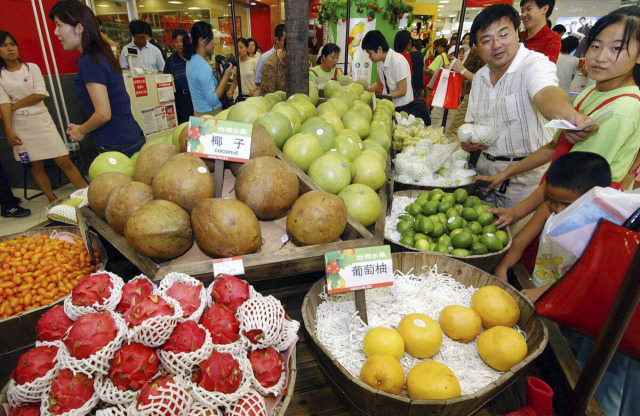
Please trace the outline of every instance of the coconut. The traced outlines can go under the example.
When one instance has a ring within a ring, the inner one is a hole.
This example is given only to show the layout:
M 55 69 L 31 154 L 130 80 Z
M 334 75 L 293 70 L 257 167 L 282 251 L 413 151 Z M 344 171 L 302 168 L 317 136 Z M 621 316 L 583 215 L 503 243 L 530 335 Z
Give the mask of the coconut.
M 105 172 L 95 177 L 90 183 L 88 190 L 88 202 L 91 209 L 100 217 L 104 219 L 106 218 L 106 214 L 107 198 L 111 190 L 117 186 L 126 183 L 130 183 L 134 180 L 129 176 L 119 172 Z
M 152 187 L 154 199 L 163 199 L 174 202 L 184 209 L 189 213 L 201 199 L 214 197 L 215 187 L 213 178 L 204 162 L 196 156 L 186 153 L 181 153 L 172 157 L 164 163 L 158 170 L 154 177 Z
M 172 144 L 164 143 L 156 143 L 140 152 L 135 165 L 135 180 L 147 184 L 151 184 L 153 177 L 163 163 L 181 151 L 178 148 Z
M 183 128 L 179 134 L 179 140 L 178 138 L 180 152 L 184 152 L 183 153 L 187 151 L 187 145 L 189 128 L 189 124 L 188 124 L 183 127 Z
M 293 205 L 287 219 L 286 226 L 288 236 L 294 244 L 301 246 L 329 243 L 337 240 L 343 232 L 347 223 L 347 210 L 343 199 L 335 195 L 322 191 L 311 191 L 300 196 Z
M 266 128 L 260 124 L 254 123 L 253 125 L 251 142 L 250 159 L 253 159 L 262 156 L 275 156 L 278 151 L 273 138 Z M 235 162 L 229 163 L 229 168 L 236 177 L 240 168 L 244 164 Z
M 189 215 L 179 206 L 173 202 L 162 200 L 154 200 L 146 203 L 130 216 L 125 225 L 124 235 L 131 246 L 145 256 L 160 259 L 169 259 L 177 257 L 187 251 L 193 243 L 193 233 L 191 227 Z
M 292 205 L 298 197 L 299 185 L 297 175 L 283 162 L 275 157 L 267 156 L 262 156 L 251 160 L 243 166 L 236 178 L 235 185 L 236 198 L 250 207 L 259 219 L 275 218 L 285 213 Z
M 126 223 L 129 217 L 145 203 L 153 199 L 152 188 L 147 184 L 135 181 L 119 185 L 112 189 L 108 195 L 106 209 L 106 219 L 111 228 L 119 234 L 123 235 Z
M 200 201 L 193 210 L 191 217 L 194 234 L 199 248 L 209 256 L 218 257 L 228 257 L 253 253 L 260 248 L 262 239 L 260 227 L 256 215 L 246 204 L 234 199 L 209 198 Z

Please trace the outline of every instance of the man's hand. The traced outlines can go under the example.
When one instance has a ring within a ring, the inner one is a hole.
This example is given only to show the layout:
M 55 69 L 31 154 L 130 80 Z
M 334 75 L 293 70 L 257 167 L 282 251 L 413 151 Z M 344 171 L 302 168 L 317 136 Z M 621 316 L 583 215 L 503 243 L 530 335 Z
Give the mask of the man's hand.
M 85 134 L 81 132 L 81 126 L 74 124 L 69 124 L 67 128 L 66 132 L 70 139 L 75 142 L 79 142 L 83 140 L 85 136 Z
M 7 139 L 8 143 L 11 147 L 24 145 L 21 139 L 12 130 L 7 133 Z
M 485 211 L 498 216 L 498 220 L 497 220 L 492 224 L 500 229 L 505 227 L 519 220 L 514 209 L 512 208 L 505 208 L 499 207 L 501 208 L 490 208 Z
M 455 71 L 456 72 L 460 73 L 465 69 L 466 69 L 460 60 L 456 59 L 452 62 L 451 69 Z
M 478 175 L 475 176 L 475 180 L 478 181 L 488 182 L 489 184 L 486 191 L 490 191 L 500 186 L 504 181 L 509 178 L 502 172 L 495 175 L 490 176 Z
M 598 130 L 599 126 L 597 124 L 587 128 L 583 130 L 564 130 L 564 134 L 567 139 L 570 143 L 574 144 L 581 141 L 585 139 L 592 133 Z M 575 126 L 579 127 L 588 123 L 592 121 L 592 119 L 585 115 L 576 112 L 575 114 L 567 118 L 567 121 L 571 122 Z
M 461 147 L 464 151 L 469 152 L 477 151 L 479 150 L 486 149 L 488 146 L 482 143 L 477 143 L 475 144 L 471 143 L 471 139 L 469 139 L 465 142 L 460 142 Z

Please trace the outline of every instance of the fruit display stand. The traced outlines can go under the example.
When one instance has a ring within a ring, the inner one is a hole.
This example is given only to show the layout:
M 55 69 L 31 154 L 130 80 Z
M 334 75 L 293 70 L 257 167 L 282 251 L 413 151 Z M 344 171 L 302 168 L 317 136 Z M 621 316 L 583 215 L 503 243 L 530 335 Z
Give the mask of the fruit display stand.
M 419 269 L 426 265 L 430 266 L 437 265 L 439 272 L 449 273 L 457 281 L 467 286 L 481 287 L 487 285 L 495 285 L 501 287 L 514 297 L 520 309 L 519 328 L 527 334 L 528 353 L 524 360 L 502 374 L 499 379 L 474 393 L 447 400 L 414 400 L 405 396 L 390 394 L 373 388 L 353 377 L 342 367 L 325 346 L 320 343 L 316 335 L 316 310 L 322 301 L 319 295 L 324 292 L 326 279 L 322 279 L 313 285 L 305 297 L 302 309 L 303 320 L 308 333 L 311 338 L 321 366 L 334 390 L 348 405 L 354 415 L 448 415 L 455 416 L 472 414 L 510 385 L 544 350 L 548 339 L 547 327 L 536 313 L 533 305 L 516 290 L 483 271 L 454 259 L 438 255 L 425 253 L 393 253 L 394 270 L 404 273 Z
M 38 321 L 43 314 L 52 307 L 63 301 L 64 296 L 55 302 L 5 319 L 0 321 L 0 381 L 12 371 L 21 355 L 29 349 L 33 347 L 36 340 L 35 333 L 35 328 Z M 29 237 L 33 237 L 58 233 L 67 232 L 80 236 L 81 232 L 78 227 L 70 226 L 58 226 L 60 227 L 42 228 L 34 229 L 19 233 L 0 237 L 0 242 L 8 240 L 20 236 Z M 107 254 L 97 234 L 91 232 L 91 239 L 94 247 L 100 254 L 101 262 L 99 270 L 103 270 L 107 262 Z
M 302 247 L 298 247 L 286 239 L 286 216 L 270 221 L 260 221 L 263 243 L 259 252 L 242 256 L 245 271 L 244 278 L 251 282 L 273 276 L 287 276 L 321 270 L 324 268 L 324 253 L 342 249 L 375 246 L 382 243 L 384 236 L 384 223 L 386 216 L 388 182 L 377 192 L 380 198 L 382 210 L 377 222 L 368 229 L 349 215 L 346 227 L 338 242 Z M 158 261 L 140 254 L 131 247 L 124 236 L 118 234 L 101 218 L 96 215 L 89 207 L 84 207 L 81 212 L 91 227 L 112 245 L 147 276 L 157 281 L 172 271 L 185 273 L 200 279 L 212 279 L 212 258 L 204 254 L 195 243 L 189 250 L 180 257 L 167 261 Z M 278 157 L 298 175 L 300 194 L 320 189 L 307 175 L 278 151 Z M 234 198 L 234 177 L 230 170 L 225 169 L 222 198 Z

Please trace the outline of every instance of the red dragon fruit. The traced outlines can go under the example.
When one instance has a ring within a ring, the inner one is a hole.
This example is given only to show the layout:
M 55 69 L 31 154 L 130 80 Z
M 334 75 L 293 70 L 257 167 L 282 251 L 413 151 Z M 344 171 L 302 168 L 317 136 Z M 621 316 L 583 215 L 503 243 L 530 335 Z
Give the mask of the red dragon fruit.
M 232 405 L 228 414 L 246 416 L 265 416 L 268 414 L 264 398 L 259 393 L 252 389 L 250 389 L 245 395 Z
M 43 376 L 55 366 L 57 360 L 55 360 L 58 350 L 58 346 L 39 346 L 30 350 L 21 356 L 14 371 L 11 374 L 11 378 L 13 378 L 18 385 L 29 383 Z
M 137 391 L 142 387 L 144 383 L 153 377 L 157 373 L 159 362 L 155 349 L 143 345 L 138 343 L 130 343 L 124 345 L 116 354 L 113 360 L 108 374 L 114 385 L 122 391 L 133 390 Z
M 213 299 L 216 303 L 225 305 L 234 311 L 245 301 L 249 298 L 250 294 L 249 289 L 249 284 L 245 281 L 228 274 L 222 274 L 222 278 L 216 280 L 213 285 L 212 296 Z
M 184 311 L 184 316 L 187 317 L 194 313 L 201 305 L 200 296 L 201 290 L 203 289 L 202 284 L 194 285 L 177 281 L 176 280 L 167 291 L 167 295 L 179 302 Z
M 79 409 L 88 401 L 92 398 L 94 391 L 93 379 L 88 378 L 85 374 L 79 373 L 75 376 L 70 369 L 63 369 L 53 381 L 51 387 L 48 400 L 51 411 L 55 415 L 66 413 L 74 409 Z
M 228 353 L 221 353 L 214 350 L 210 358 L 201 362 L 198 369 L 192 376 L 192 380 L 199 386 L 210 392 L 218 392 L 226 394 L 231 394 L 238 390 L 242 380 L 242 373 L 238 362 Z
M 206 335 L 205 330 L 198 326 L 196 322 L 190 320 L 180 323 L 178 323 L 167 342 L 163 345 L 162 349 L 165 351 L 170 351 L 175 353 L 186 352 L 192 352 L 201 348 L 205 341 Z
M 206 310 L 199 322 L 211 333 L 214 344 L 221 345 L 228 344 L 236 341 L 239 337 L 239 324 L 235 316 L 233 311 L 224 305 L 212 304 L 210 309 Z
M 97 273 L 85 277 L 74 287 L 71 294 L 73 305 L 90 307 L 95 304 L 104 304 L 106 300 L 110 297 L 113 286 L 108 273 Z
M 48 341 L 50 342 L 60 340 L 64 335 L 73 322 L 65 313 L 63 305 L 59 305 L 50 309 L 42 315 L 37 324 L 36 327 L 37 340 L 45 342 Z
M 151 405 L 155 407 L 155 411 L 151 414 L 158 416 L 173 416 L 179 414 L 181 409 L 176 405 L 180 405 L 182 403 L 177 403 L 177 404 L 168 397 L 163 397 L 163 393 L 158 390 L 161 388 L 171 388 L 171 385 L 175 383 L 172 376 L 164 372 L 159 378 L 145 382 L 140 391 L 140 394 L 137 400 L 137 407 L 139 410 L 141 405 Z
M 68 333 L 62 340 L 71 355 L 78 359 L 85 359 L 96 353 L 116 338 L 118 331 L 114 320 L 109 311 L 88 314 L 83 316 L 74 323 Z
M 122 314 L 128 310 L 130 306 L 135 305 L 137 302 L 151 294 L 153 290 L 153 284 L 147 279 L 141 278 L 137 278 L 130 281 L 123 286 L 121 299 L 116 311 Z
M 36 404 L 30 404 L 14 407 L 9 414 L 9 416 L 40 416 L 40 403 Z
M 129 308 L 123 315 L 124 320 L 126 321 L 129 327 L 134 327 L 139 325 L 144 321 L 159 316 L 171 316 L 174 312 L 174 307 L 163 298 L 156 295 L 151 295 L 141 300 L 137 303 Z
M 283 371 L 283 356 L 277 352 L 274 348 L 270 347 L 266 349 L 259 349 L 248 353 L 248 357 L 252 367 L 254 376 L 263 387 L 268 388 L 274 386 L 279 380 Z

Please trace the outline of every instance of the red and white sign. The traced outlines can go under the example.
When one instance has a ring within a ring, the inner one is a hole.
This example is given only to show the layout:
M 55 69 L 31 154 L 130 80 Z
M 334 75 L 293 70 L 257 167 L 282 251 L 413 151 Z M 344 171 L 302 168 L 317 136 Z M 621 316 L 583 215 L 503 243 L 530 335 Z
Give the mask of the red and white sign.
M 224 258 L 212 260 L 213 269 L 214 277 L 221 273 L 233 275 L 241 275 L 245 273 L 242 258 L 241 256 L 236 256 L 234 257 Z
M 134 86 L 135 94 L 136 97 L 144 97 L 148 95 L 148 92 L 147 85 L 145 77 L 136 77 L 138 78 L 133 78 L 133 82 Z
M 494 4 L 504 4 L 513 5 L 513 2 L 510 0 L 468 0 L 467 3 L 467 7 L 479 7 L 484 8 Z

